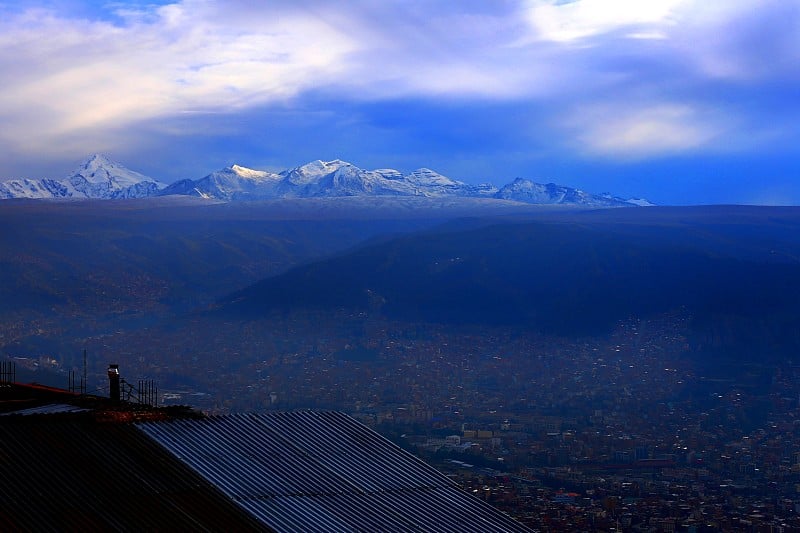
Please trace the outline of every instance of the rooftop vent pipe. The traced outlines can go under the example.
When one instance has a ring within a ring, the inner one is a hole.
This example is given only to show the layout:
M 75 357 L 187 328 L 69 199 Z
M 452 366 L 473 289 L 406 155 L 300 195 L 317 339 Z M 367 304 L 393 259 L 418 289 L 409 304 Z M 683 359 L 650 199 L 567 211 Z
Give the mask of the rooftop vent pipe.
M 120 379 L 119 364 L 110 364 L 107 373 L 108 373 L 110 389 L 110 398 L 112 402 L 117 403 L 120 401 Z

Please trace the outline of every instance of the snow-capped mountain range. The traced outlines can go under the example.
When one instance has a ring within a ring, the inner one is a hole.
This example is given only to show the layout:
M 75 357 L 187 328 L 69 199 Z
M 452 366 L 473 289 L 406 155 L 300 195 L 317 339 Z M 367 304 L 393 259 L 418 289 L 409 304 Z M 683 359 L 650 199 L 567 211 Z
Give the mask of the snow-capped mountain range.
M 0 182 L 0 199 L 19 198 L 91 198 L 104 199 L 180 195 L 226 201 L 259 200 L 290 198 L 322 198 L 364 196 L 462 197 L 509 200 L 532 204 L 559 204 L 604 207 L 651 205 L 647 200 L 621 198 L 609 195 L 595 195 L 576 189 L 550 183 L 545 185 L 519 178 L 499 189 L 491 184 L 472 185 L 446 177 L 430 169 L 422 168 L 405 175 L 394 169 L 363 170 L 343 160 L 317 161 L 277 173 L 250 169 L 235 164 L 198 179 L 185 179 L 168 185 L 128 169 L 102 155 L 93 155 L 75 171 L 64 179 L 14 179 Z
M 155 195 L 167 185 L 137 172 L 132 171 L 102 155 L 96 154 L 91 156 L 79 167 L 64 179 L 59 180 L 47 178 L 43 179 L 13 179 L 0 183 L 0 199 L 17 198 L 90 198 L 99 199 L 138 198 Z

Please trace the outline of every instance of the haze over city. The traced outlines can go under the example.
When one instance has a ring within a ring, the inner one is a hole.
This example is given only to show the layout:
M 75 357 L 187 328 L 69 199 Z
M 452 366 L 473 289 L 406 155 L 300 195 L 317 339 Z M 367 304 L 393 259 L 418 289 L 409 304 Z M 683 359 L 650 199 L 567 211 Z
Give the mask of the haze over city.
M 64 177 L 90 153 L 103 152 L 130 168 L 167 183 L 186 178 L 195 179 L 233 163 L 256 169 L 283 170 L 314 160 L 344 159 L 362 168 L 396 168 L 405 173 L 423 166 L 464 182 L 504 184 L 517 176 L 628 197 L 644 197 L 659 205 L 723 203 L 796 204 L 800 201 L 799 153 L 800 4 L 782 1 L 601 0 L 492 2 L 251 2 L 245 1 L 121 2 L 37 1 L 0 2 L 0 59 L 3 93 L 0 99 L 0 179 Z

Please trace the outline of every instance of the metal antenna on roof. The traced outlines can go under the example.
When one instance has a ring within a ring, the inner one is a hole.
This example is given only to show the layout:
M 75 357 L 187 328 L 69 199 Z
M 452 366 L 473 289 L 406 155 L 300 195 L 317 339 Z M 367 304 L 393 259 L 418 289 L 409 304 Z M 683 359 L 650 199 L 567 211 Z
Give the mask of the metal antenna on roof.
M 11 384 L 15 383 L 16 379 L 15 374 L 15 362 L 11 361 L 5 362 L 0 362 L 0 383 L 4 384 Z
M 87 351 L 84 347 L 83 354 L 83 374 L 81 384 L 81 395 L 85 395 L 87 387 Z
M 87 385 L 88 381 L 87 374 L 87 352 L 84 348 L 83 355 L 83 374 L 80 379 L 80 384 L 77 384 L 77 375 L 75 370 L 70 370 L 68 377 L 68 390 L 74 393 L 78 391 L 80 395 L 86 395 L 87 391 Z
M 137 389 L 139 403 L 145 405 L 149 405 L 153 407 L 158 407 L 158 388 L 154 380 L 143 379 L 139 381 L 138 391 Z

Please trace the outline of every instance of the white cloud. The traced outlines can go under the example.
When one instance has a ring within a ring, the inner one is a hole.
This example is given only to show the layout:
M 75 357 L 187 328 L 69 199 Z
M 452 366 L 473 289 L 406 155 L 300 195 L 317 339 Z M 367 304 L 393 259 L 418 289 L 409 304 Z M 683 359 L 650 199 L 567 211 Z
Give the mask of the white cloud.
M 159 116 L 204 109 L 235 109 L 261 102 L 285 99 L 314 84 L 324 85 L 340 75 L 347 56 L 357 45 L 344 33 L 319 19 L 289 13 L 276 19 L 251 19 L 248 24 L 231 26 L 210 2 L 190 2 L 160 7 L 141 22 L 141 17 L 130 18 L 131 26 L 116 26 L 108 22 L 58 18 L 54 13 L 41 10 L 27 11 L 0 23 L 0 60 L 5 86 L 0 95 L 0 116 L 4 124 L 0 138 L 32 148 L 51 143 L 54 138 L 98 128 L 111 128 Z
M 687 105 L 670 103 L 639 105 L 627 103 L 616 103 L 577 108 L 563 124 L 575 133 L 575 139 L 583 151 L 595 155 L 636 159 L 661 156 L 707 148 L 714 141 L 728 131 L 727 125 L 711 113 L 706 113 Z
M 575 0 L 567 2 L 554 0 L 531 0 L 528 4 L 527 16 L 538 37 L 542 39 L 560 42 L 567 42 L 624 29 L 636 27 L 654 28 L 676 24 L 676 13 L 687 1 L 681 0 Z M 630 34 L 636 38 L 658 36 L 662 38 L 664 34 L 652 28 Z
M 756 2 L 749 0 L 728 0 L 724 2 L 705 2 L 694 5 L 690 16 L 686 16 L 675 42 L 674 55 L 683 57 L 694 66 L 698 78 L 712 80 L 722 80 L 734 83 L 758 83 L 769 79 L 791 81 L 800 81 L 800 3 L 777 0 L 763 0 Z
M 552 135 L 569 134 L 591 152 L 623 157 L 639 157 L 697 149 L 715 144 L 727 122 L 699 111 L 719 87 L 709 83 L 754 84 L 799 77 L 800 41 L 796 11 L 783 7 L 782 0 L 706 2 L 699 0 L 530 0 L 517 3 L 438 3 L 391 0 L 338 3 L 319 1 L 184 0 L 161 6 L 120 4 L 114 15 L 92 19 L 48 9 L 4 10 L 0 19 L 0 124 L 0 142 L 7 152 L 34 152 L 84 144 L 91 151 L 125 138 L 124 131 L 142 121 L 167 120 L 179 115 L 242 112 L 260 105 L 290 103 L 311 91 L 323 91 L 349 101 L 410 98 L 471 102 L 474 106 L 498 99 L 526 102 L 534 109 L 581 109 L 570 116 L 570 126 Z M 749 114 L 746 105 L 727 105 L 730 114 Z M 781 13 L 779 30 L 773 30 L 772 13 Z M 623 108 L 618 101 L 636 101 L 636 108 Z M 760 52 L 770 42 L 769 56 Z
M 114 17 L 88 20 L 45 9 L 33 9 L 7 14 L 0 21 L 0 66 L 5 84 L 0 96 L 0 140 L 21 152 L 35 152 L 81 136 L 88 145 L 100 145 L 110 132 L 144 121 L 186 113 L 236 112 L 258 105 L 286 102 L 309 90 L 326 90 L 349 99 L 416 97 L 512 98 L 552 89 L 552 67 L 534 54 L 514 55 L 502 45 L 524 28 L 512 17 L 490 13 L 432 12 L 425 3 L 412 10 L 400 4 L 379 9 L 369 2 L 342 7 L 322 2 L 255 3 L 244 1 L 185 0 L 164 6 L 120 7 Z

